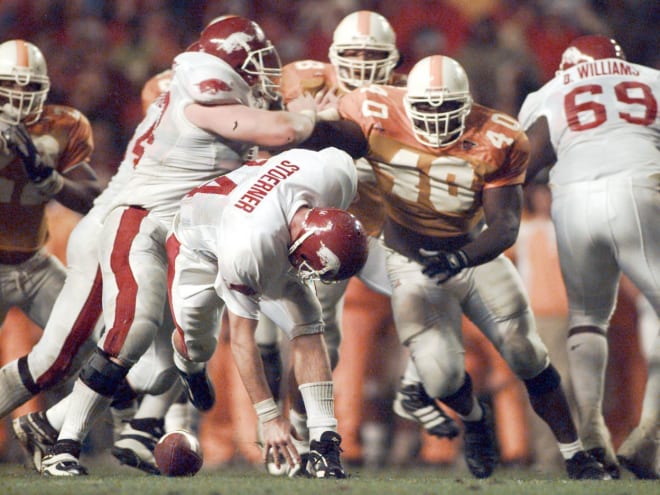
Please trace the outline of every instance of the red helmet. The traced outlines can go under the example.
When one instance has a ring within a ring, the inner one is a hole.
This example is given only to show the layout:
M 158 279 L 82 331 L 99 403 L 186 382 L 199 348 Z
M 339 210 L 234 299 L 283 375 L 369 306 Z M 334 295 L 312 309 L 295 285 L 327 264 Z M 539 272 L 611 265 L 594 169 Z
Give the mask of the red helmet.
M 297 269 L 298 275 L 302 280 L 319 279 L 324 282 L 334 282 L 344 280 L 351 277 L 361 270 L 367 260 L 368 252 L 368 242 L 367 235 L 360 221 L 347 211 L 336 208 L 312 208 L 307 213 L 303 222 L 303 229 L 299 237 L 294 241 L 289 250 L 289 261 Z
M 279 83 L 281 75 L 281 63 L 278 53 L 259 25 L 253 21 L 239 16 L 231 16 L 223 17 L 210 23 L 202 32 L 198 41 L 189 47 L 189 51 L 198 51 L 208 53 L 221 59 L 227 63 L 252 87 L 259 84 L 265 96 L 274 100 L 278 97 Z
M 588 35 L 575 38 L 563 53 L 559 68 L 560 71 L 566 70 L 578 64 L 595 60 L 609 58 L 617 58 L 625 60 L 625 55 L 621 47 L 616 40 L 600 35 Z

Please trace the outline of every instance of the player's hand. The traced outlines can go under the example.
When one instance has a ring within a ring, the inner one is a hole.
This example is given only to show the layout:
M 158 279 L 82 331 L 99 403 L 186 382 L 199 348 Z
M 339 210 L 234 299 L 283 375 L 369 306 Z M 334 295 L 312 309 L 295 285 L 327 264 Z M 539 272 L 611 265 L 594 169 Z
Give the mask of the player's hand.
M 331 109 L 336 109 L 338 105 L 339 98 L 338 89 L 336 86 L 333 86 L 324 90 L 317 92 L 315 96 L 317 112 L 325 111 Z
M 292 437 L 298 440 L 302 440 L 287 418 L 279 416 L 262 424 L 263 448 L 263 461 L 266 463 L 268 459 L 268 454 L 271 453 L 273 461 L 277 469 L 281 468 L 280 459 L 280 454 L 287 461 L 291 471 L 299 470 L 301 465 L 301 458 L 296 448 L 293 444 Z
M 19 157 L 29 178 L 45 196 L 51 196 L 60 191 L 63 185 L 63 178 L 50 166 L 44 162 L 32 140 L 32 138 L 23 124 L 9 126 L 0 130 L 1 138 L 7 148 Z
M 48 178 L 54 172 L 53 168 L 49 167 L 43 163 L 29 133 L 23 124 L 6 127 L 2 132 L 3 138 L 7 143 L 7 147 L 17 155 L 22 161 L 25 169 L 31 181 L 38 183 Z
M 308 92 L 305 93 L 298 96 L 287 103 L 287 110 L 293 112 L 299 113 L 308 112 L 315 114 L 316 112 L 316 104 L 315 97 Z
M 437 283 L 441 284 L 453 277 L 466 267 L 468 266 L 469 262 L 467 255 L 460 249 L 452 252 L 432 251 L 420 248 L 419 252 L 422 257 L 422 263 L 424 267 L 422 273 L 431 278 L 437 278 Z

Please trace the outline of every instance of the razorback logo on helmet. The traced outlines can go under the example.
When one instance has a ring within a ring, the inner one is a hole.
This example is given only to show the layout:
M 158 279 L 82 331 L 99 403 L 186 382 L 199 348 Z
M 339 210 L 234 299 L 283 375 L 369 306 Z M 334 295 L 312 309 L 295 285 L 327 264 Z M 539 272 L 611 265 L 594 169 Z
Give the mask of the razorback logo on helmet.
M 255 36 L 244 32 L 235 32 L 224 38 L 213 38 L 209 39 L 209 42 L 214 45 L 218 51 L 223 51 L 229 54 L 238 51 L 244 50 L 248 52 L 250 51 L 249 44 L 254 40 Z
M 562 63 L 565 64 L 576 65 L 583 62 L 589 62 L 594 60 L 592 57 L 584 53 L 575 47 L 569 47 L 564 53 L 562 59 Z
M 338 256 L 329 248 L 322 242 L 321 243 L 319 248 L 317 251 L 317 255 L 319 259 L 322 263 L 324 268 L 323 272 L 329 275 L 338 273 L 341 267 L 341 262 Z
M 223 92 L 231 92 L 233 89 L 231 85 L 219 79 L 206 79 L 197 84 L 200 92 L 214 95 Z

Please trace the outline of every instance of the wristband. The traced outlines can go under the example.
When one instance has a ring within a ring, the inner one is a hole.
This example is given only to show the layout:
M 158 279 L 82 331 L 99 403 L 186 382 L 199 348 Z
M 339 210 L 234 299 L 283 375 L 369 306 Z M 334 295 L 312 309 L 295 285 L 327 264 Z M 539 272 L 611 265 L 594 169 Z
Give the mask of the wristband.
M 253 405 L 259 419 L 262 424 L 281 416 L 279 408 L 272 397 L 265 400 L 257 403 Z

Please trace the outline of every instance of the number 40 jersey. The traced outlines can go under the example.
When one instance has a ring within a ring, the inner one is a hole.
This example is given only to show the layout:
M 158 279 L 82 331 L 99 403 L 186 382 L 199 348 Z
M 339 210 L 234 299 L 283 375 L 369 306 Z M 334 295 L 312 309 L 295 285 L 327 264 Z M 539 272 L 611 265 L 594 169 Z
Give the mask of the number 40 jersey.
M 557 163 L 550 171 L 551 182 L 557 185 L 594 180 L 615 175 L 633 177 L 644 181 L 657 174 L 660 161 L 660 123 L 658 103 L 660 96 L 660 71 L 616 58 L 608 58 L 579 64 L 563 71 L 537 91 L 528 95 L 522 106 L 518 117 L 524 129 L 528 129 L 541 117 L 546 117 L 552 144 L 557 157 Z
M 430 147 L 416 140 L 412 125 L 406 114 L 403 99 L 406 89 L 392 86 L 375 85 L 354 90 L 340 98 L 338 109 L 341 117 L 359 124 L 369 143 L 367 155 L 384 198 L 387 216 L 395 222 L 425 236 L 446 238 L 459 236 L 472 232 L 483 216 L 481 200 L 482 191 L 487 188 L 523 184 L 529 157 L 529 141 L 515 118 L 474 103 L 467 118 L 465 131 L 455 143 L 442 147 Z

